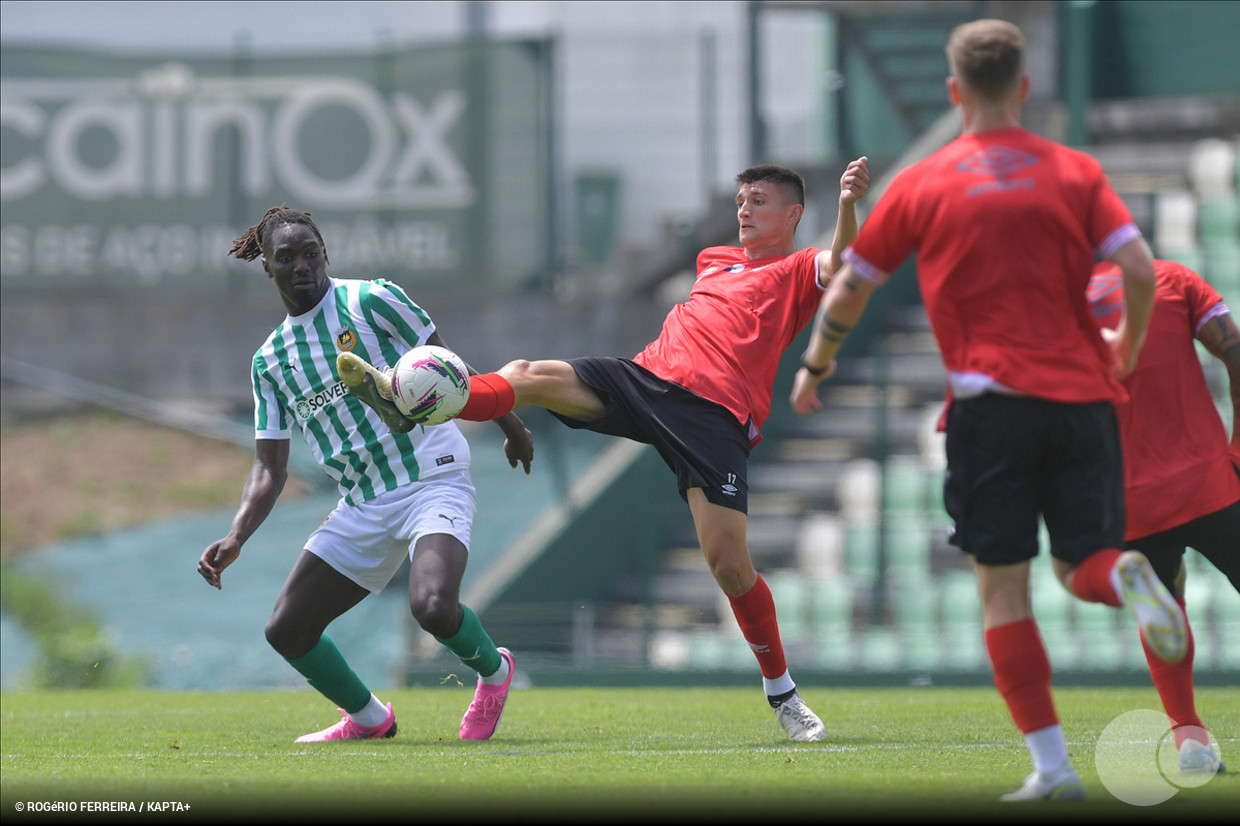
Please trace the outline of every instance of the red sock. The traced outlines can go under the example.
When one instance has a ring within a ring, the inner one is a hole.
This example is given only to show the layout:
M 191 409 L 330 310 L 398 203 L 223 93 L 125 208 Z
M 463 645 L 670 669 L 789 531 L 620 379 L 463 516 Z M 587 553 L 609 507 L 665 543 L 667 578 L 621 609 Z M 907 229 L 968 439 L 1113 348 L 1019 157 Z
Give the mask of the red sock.
M 462 411 L 456 418 L 469 421 L 490 421 L 501 417 L 512 411 L 515 401 L 515 391 L 510 383 L 496 372 L 470 376 L 469 397 Z
M 1115 549 L 1106 549 L 1094 553 L 1078 564 L 1072 576 L 1072 590 L 1078 598 L 1090 602 L 1102 603 L 1114 607 L 1119 607 L 1123 605 L 1120 595 L 1116 593 L 1111 580 L 1111 573 L 1122 551 Z
M 1035 621 L 1030 618 L 987 629 L 984 633 L 985 644 L 992 665 L 994 682 L 1006 702 L 1012 717 L 1019 730 L 1024 734 L 1059 724 L 1051 693 L 1051 666 Z
M 744 637 L 753 651 L 759 663 L 762 675 L 768 679 L 776 679 L 788 671 L 779 632 L 774 601 L 768 586 L 759 574 L 756 584 L 746 593 L 738 597 L 728 597 L 731 607 Z
M 1142 632 L 1141 640 L 1152 679 L 1165 711 L 1172 722 L 1173 732 L 1177 749 L 1189 738 L 1201 740 L 1205 733 L 1205 728 L 1195 709 L 1193 674 L 1193 662 L 1195 647 L 1192 631 L 1190 626 L 1187 630 L 1187 650 L 1183 659 L 1176 663 L 1167 663 L 1150 649 Z M 1183 609 L 1185 602 L 1181 598 L 1178 602 Z M 1184 727 L 1194 727 L 1202 731 L 1195 731 Z

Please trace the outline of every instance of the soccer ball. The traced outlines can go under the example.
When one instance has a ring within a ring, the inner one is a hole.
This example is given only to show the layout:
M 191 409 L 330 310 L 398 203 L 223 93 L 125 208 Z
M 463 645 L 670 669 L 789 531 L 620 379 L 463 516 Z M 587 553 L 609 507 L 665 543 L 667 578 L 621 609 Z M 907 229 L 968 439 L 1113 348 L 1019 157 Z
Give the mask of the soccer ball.
M 409 350 L 398 359 L 391 376 L 391 386 L 395 404 L 402 414 L 419 424 L 430 426 L 445 423 L 462 411 L 469 395 L 468 370 L 464 361 L 451 350 L 432 345 L 423 345 Z

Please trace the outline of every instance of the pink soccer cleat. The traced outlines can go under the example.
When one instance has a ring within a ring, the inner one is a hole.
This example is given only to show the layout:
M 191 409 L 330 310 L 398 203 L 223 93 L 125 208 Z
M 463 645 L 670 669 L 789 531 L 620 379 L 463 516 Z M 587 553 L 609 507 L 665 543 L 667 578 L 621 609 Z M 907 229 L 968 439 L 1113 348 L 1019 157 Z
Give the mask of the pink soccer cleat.
M 500 722 L 515 671 L 514 659 L 507 649 L 501 647 L 497 650 L 509 665 L 509 674 L 505 682 L 499 685 L 486 685 L 479 679 L 474 698 L 462 719 L 459 735 L 461 740 L 483 740 L 491 737 Z
M 366 739 L 380 739 L 393 737 L 397 731 L 397 727 L 391 703 L 387 703 L 387 717 L 383 723 L 378 726 L 370 727 L 361 726 L 351 720 L 343 709 L 337 709 L 343 717 L 341 721 L 323 730 L 304 735 L 296 739 L 295 743 L 325 742 L 335 740 Z

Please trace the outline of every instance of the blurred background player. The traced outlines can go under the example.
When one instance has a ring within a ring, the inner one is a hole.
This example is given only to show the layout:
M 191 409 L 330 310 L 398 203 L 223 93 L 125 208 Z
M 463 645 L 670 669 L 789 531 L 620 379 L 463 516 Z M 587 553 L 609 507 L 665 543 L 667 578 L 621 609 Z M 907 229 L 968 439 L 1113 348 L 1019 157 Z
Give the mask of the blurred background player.
M 337 484 L 342 499 L 325 521 L 312 533 L 280 592 L 266 628 L 267 640 L 315 689 L 338 705 L 344 719 L 327 728 L 298 738 L 297 742 L 390 737 L 397 731 L 394 710 L 377 699 L 324 632 L 332 621 L 387 585 L 407 555 L 410 559 L 409 602 L 414 619 L 479 675 L 474 699 L 460 722 L 461 739 L 488 739 L 498 724 L 513 677 L 512 654 L 495 645 L 472 610 L 458 602 L 476 506 L 468 444 L 454 423 L 427 430 L 399 417 L 397 433 L 344 386 L 336 372 L 338 352 L 356 352 L 381 365 L 394 364 L 402 353 L 425 342 L 445 346 L 429 315 L 395 283 L 329 278 L 327 248 L 309 213 L 275 207 L 236 240 L 229 254 L 245 261 L 260 257 L 288 314 L 254 355 L 252 375 L 255 402 L 256 456 L 228 535 L 205 548 L 197 568 L 207 582 L 220 589 L 222 572 L 238 558 L 243 545 L 269 515 L 286 481 L 291 431 L 298 428 L 321 467 Z M 499 418 L 509 465 L 522 464 L 528 475 L 533 454 L 532 437 L 517 415 Z
M 1142 552 L 1183 609 L 1185 602 L 1185 551 L 1190 546 L 1202 554 L 1240 591 L 1240 332 L 1219 293 L 1191 269 L 1172 261 L 1155 260 L 1156 303 L 1135 371 L 1123 381 L 1129 398 L 1116 406 L 1124 452 L 1127 519 L 1124 547 Z M 1195 708 L 1193 684 L 1194 640 L 1185 615 L 1188 653 L 1177 663 L 1163 662 L 1142 638 L 1153 681 L 1172 724 L 1182 771 L 1215 772 L 1223 765 Z M 1109 334 L 1122 315 L 1124 296 L 1121 274 L 1108 262 L 1097 265 L 1088 290 L 1095 320 Z M 1193 340 L 1226 365 L 1233 413 L 1230 446 L 1222 419 L 1217 413 Z
M 835 357 L 877 288 L 916 250 L 920 290 L 948 375 L 952 400 L 947 412 L 945 505 L 954 522 L 952 542 L 973 558 L 982 606 L 984 639 L 995 682 L 1029 750 L 1035 770 L 1005 801 L 1082 799 L 1085 790 L 1069 756 L 1051 692 L 1051 666 L 1029 602 L 1030 560 L 1038 554 L 1039 516 L 1047 525 L 1055 569 L 1083 600 L 1131 606 L 1159 659 L 1182 660 L 1187 645 L 1183 614 L 1141 553 L 1120 551 L 1124 534 L 1123 475 L 1119 430 L 1112 402 L 1123 395 L 1118 378 L 1133 370 L 1155 298 L 1153 265 L 1138 228 L 1095 159 L 1024 130 L 1019 117 L 1029 91 L 1024 36 L 1005 20 L 979 20 L 955 28 L 947 43 L 949 99 L 962 110 L 962 135 L 896 177 L 843 257 L 846 262 L 825 294 L 790 401 L 803 416 L 822 408 L 816 387 L 835 372 Z M 1109 348 L 1091 320 L 1086 293 L 1096 251 L 1117 263 L 1128 298 Z
M 812 318 L 823 290 L 838 268 L 842 250 L 857 232 L 856 201 L 865 194 L 869 182 L 866 158 L 851 162 L 842 176 L 837 223 L 831 250 L 796 249 L 795 231 L 804 211 L 804 181 L 795 171 L 772 165 L 755 166 L 738 175 L 737 213 L 740 245 L 702 249 L 697 258 L 697 278 L 687 301 L 672 309 L 658 338 L 634 357 L 509 362 L 500 371 L 471 377 L 470 398 L 458 418 L 483 422 L 527 405 L 543 406 L 568 426 L 653 444 L 676 475 L 679 492 L 690 508 L 702 552 L 760 666 L 765 692 L 783 730 L 795 741 L 821 741 L 827 736 L 823 723 L 798 694 L 785 660 L 772 593 L 752 563 L 747 543 L 747 463 L 769 412 L 779 357 Z

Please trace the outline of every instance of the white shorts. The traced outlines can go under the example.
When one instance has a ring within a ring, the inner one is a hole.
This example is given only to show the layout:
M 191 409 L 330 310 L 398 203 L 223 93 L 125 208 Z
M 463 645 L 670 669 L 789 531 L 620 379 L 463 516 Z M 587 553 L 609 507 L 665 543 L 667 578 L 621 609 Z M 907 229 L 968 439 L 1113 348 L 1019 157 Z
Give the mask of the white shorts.
M 476 492 L 467 468 L 437 475 L 428 480 L 383 493 L 374 499 L 357 506 L 341 501 L 307 541 L 305 549 L 319 557 L 336 570 L 373 593 L 379 593 L 397 572 L 406 556 L 412 559 L 417 538 L 431 534 L 450 534 L 469 548 L 473 520 L 476 510 Z

